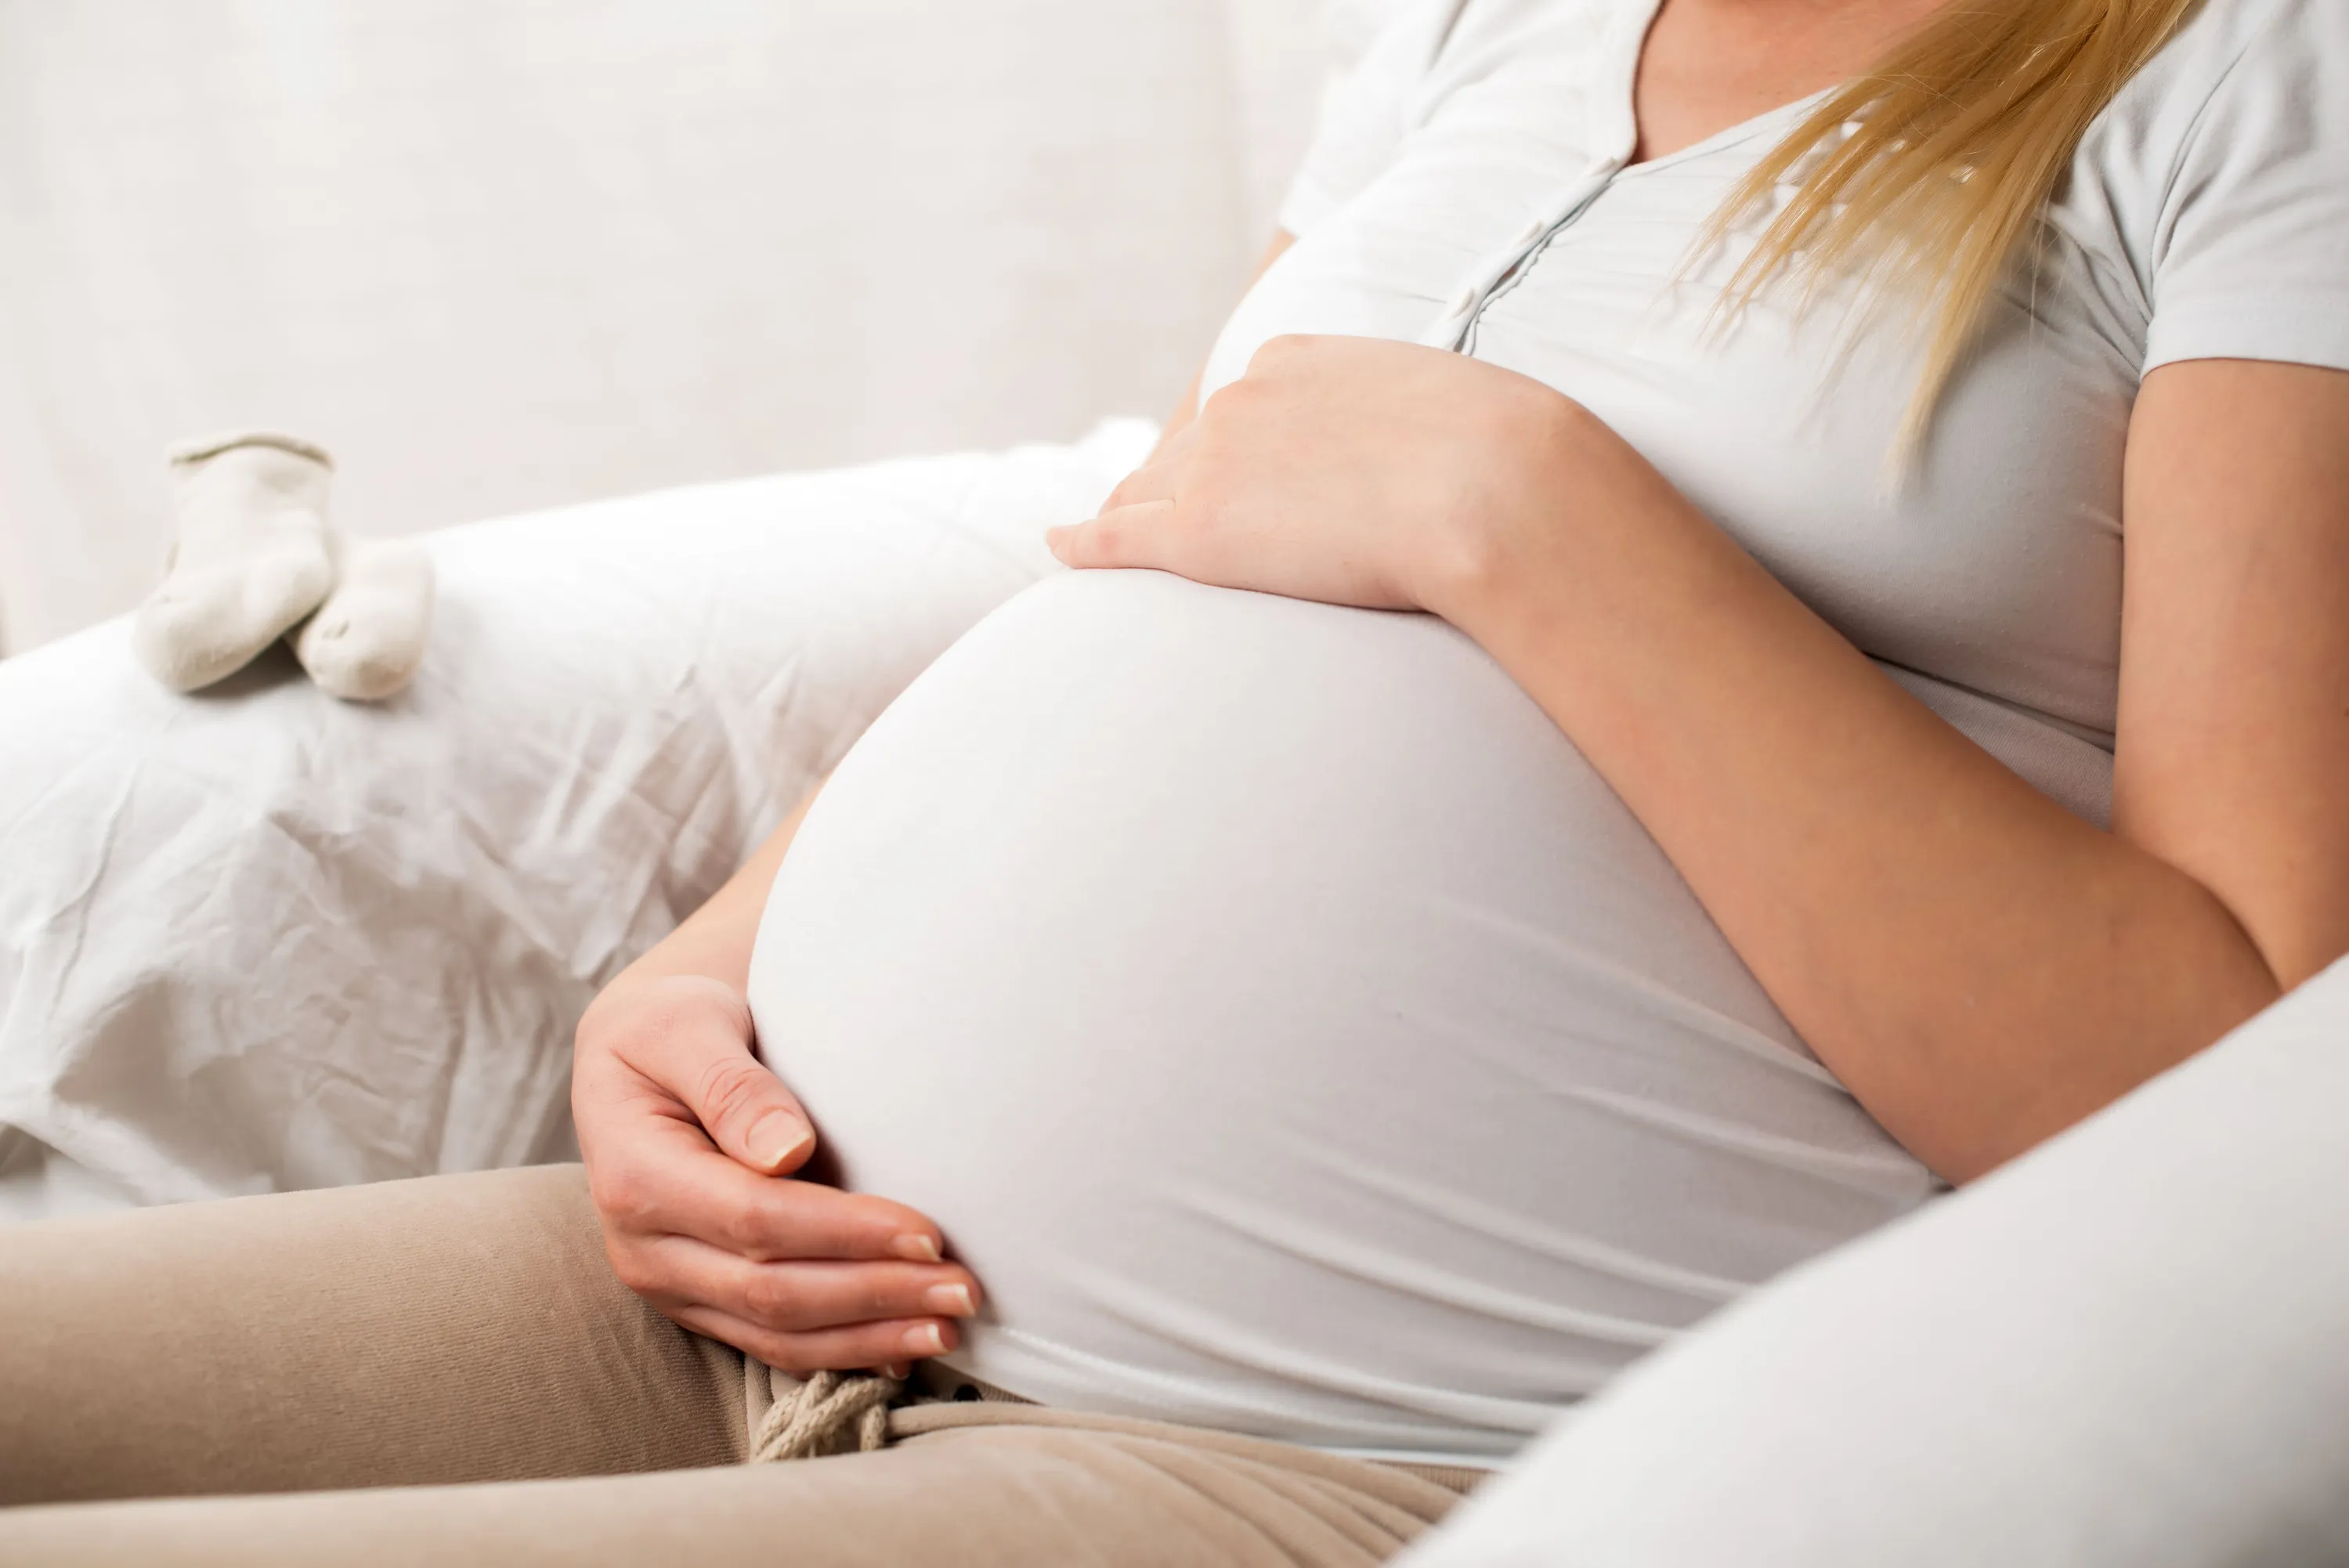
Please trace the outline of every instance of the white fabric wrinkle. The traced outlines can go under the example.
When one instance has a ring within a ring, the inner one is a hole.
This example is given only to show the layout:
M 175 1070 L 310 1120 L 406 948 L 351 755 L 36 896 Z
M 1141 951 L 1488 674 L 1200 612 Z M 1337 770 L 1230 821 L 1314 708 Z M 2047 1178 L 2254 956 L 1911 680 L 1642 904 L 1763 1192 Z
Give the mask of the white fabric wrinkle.
M 1420 1025 L 1442 1036 L 1448 1050 L 1485 1062 L 1554 1103 L 1575 1105 L 1619 1124 L 1661 1131 L 1689 1144 L 1737 1154 L 1755 1162 L 1828 1181 L 1856 1192 L 1881 1193 L 1887 1181 L 1903 1182 L 1915 1168 L 1906 1158 L 1868 1149 L 1863 1132 L 1856 1149 L 1840 1149 L 1745 1128 L 1726 1117 L 1699 1114 L 1653 1096 L 1608 1089 L 1565 1076 L 1540 1072 L 1524 1057 L 1511 1054 L 1474 1023 L 1437 1025 L 1422 1018 Z M 1612 1054 L 1634 1060 L 1642 1052 L 1660 1057 L 1671 1041 L 1666 1031 L 1638 1044 L 1613 1034 L 1566 1027 L 1554 1019 L 1539 1019 L 1552 1044 L 1576 1046 L 1570 1058 L 1579 1072 L 1588 1073 L 1592 1063 Z M 1818 1085 L 1848 1106 L 1855 1130 L 1873 1123 L 1866 1111 L 1831 1076 Z M 1715 1043 L 1711 1037 L 1692 1032 L 1688 1039 L 1701 1050 Z
M 1786 1073 L 1847 1095 L 1839 1080 L 1817 1061 L 1789 1027 L 1785 1040 L 1775 1039 L 1751 1026 L 1654 978 L 1652 975 L 1612 960 L 1526 921 L 1513 919 L 1490 907 L 1481 907 L 1461 898 L 1440 897 L 1433 902 L 1452 919 L 1466 925 L 1479 925 L 1543 953 L 1549 964 L 1583 974 L 1637 999 L 1643 1009 L 1643 1026 L 1655 1019 L 1676 1023 L 1708 1045 L 1731 1048 L 1772 1071 Z
M 1746 1292 L 1750 1283 L 1680 1267 L 1656 1258 L 1606 1244 L 1584 1233 L 1568 1232 L 1478 1201 L 1451 1186 L 1413 1179 L 1404 1172 L 1360 1161 L 1334 1149 L 1323 1150 L 1323 1161 L 1358 1184 L 1416 1212 L 1514 1247 L 1522 1248 L 1586 1271 L 1682 1296 L 1706 1308 L 1723 1305 Z
M 1912 1165 L 1883 1155 L 1826 1149 L 1647 1099 L 1592 1087 L 1556 1086 L 1548 1091 L 1552 1098 L 1598 1109 L 1626 1123 L 1671 1135 L 1695 1146 L 1739 1154 L 1760 1163 L 1843 1185 L 1860 1192 L 1881 1192 L 1886 1182 L 1910 1173 Z
M 79 965 L 88 934 L 90 906 L 98 897 L 123 833 L 131 799 L 138 789 L 140 772 L 134 769 L 111 793 L 113 798 L 101 808 L 102 819 L 87 870 L 73 891 L 54 903 L 28 906 L 11 925 L 8 941 L 13 948 L 29 942 L 36 932 L 48 926 L 64 926 L 68 940 L 64 951 L 57 955 L 54 975 L 38 1001 L 53 1006 Z M 75 769 L 56 789 L 32 801 L 16 820 L 25 822 L 43 805 L 72 789 L 77 783 L 103 784 L 95 769 Z M 0 840 L 0 852 L 11 867 L 39 865 L 38 846 L 12 831 Z M 26 1005 L 11 993 L 10 1007 Z
M 1482 1317 L 1642 1350 L 1668 1342 L 1672 1333 L 1654 1324 L 1569 1307 L 1500 1288 L 1480 1285 L 1411 1254 L 1349 1241 L 1295 1219 L 1291 1209 L 1271 1202 L 1244 1202 L 1236 1195 L 1192 1185 L 1169 1196 L 1170 1206 L 1212 1221 L 1273 1251 L 1340 1274 Z
M 1287 1407 L 1256 1398 L 1249 1381 L 1229 1382 L 1174 1375 L 1100 1357 L 1061 1340 L 1024 1328 L 990 1324 L 989 1334 L 1035 1362 L 1077 1370 L 1102 1387 L 1118 1387 L 1128 1392 L 1132 1411 L 1166 1411 L 1156 1418 L 1197 1425 L 1214 1425 L 1224 1430 L 1278 1429 L 1287 1416 Z M 1234 1408 L 1245 1412 L 1235 1423 L 1224 1412 Z M 946 1357 L 948 1366 L 959 1366 L 964 1357 Z M 1397 1429 L 1398 1440 L 1407 1440 L 1409 1433 Z
M 1081 1282 L 1101 1309 L 1206 1361 L 1252 1375 L 1245 1382 L 1216 1384 L 1212 1395 L 1230 1407 L 1212 1423 L 1224 1429 L 1280 1432 L 1290 1440 L 1310 1443 L 1342 1440 L 1351 1446 L 1428 1447 L 1440 1435 L 1441 1446 L 1463 1454 L 1514 1451 L 1519 1435 L 1537 1429 L 1552 1408 L 1581 1390 L 1560 1390 L 1549 1398 L 1509 1399 L 1381 1376 L 1361 1365 L 1330 1360 L 1292 1337 L 1272 1338 L 1254 1323 L 1213 1310 L 1200 1298 L 1182 1300 L 1133 1292 L 1121 1281 L 1103 1277 Z M 1268 1425 L 1233 1424 L 1232 1416 L 1256 1402 L 1248 1390 L 1266 1376 L 1371 1409 L 1364 1414 L 1354 1407 L 1323 1418 L 1324 1431 L 1310 1430 L 1314 1418 L 1291 1404 L 1275 1415 L 1268 1409 Z M 1402 1412 L 1425 1416 L 1431 1424 L 1423 1428 L 1395 1418 Z M 1114 1382 L 1129 1380 L 1133 1368 L 1116 1367 Z M 1605 1369 L 1594 1362 L 1592 1386 L 1605 1378 Z M 1436 1423 L 1455 1423 L 1473 1429 L 1458 1433 Z

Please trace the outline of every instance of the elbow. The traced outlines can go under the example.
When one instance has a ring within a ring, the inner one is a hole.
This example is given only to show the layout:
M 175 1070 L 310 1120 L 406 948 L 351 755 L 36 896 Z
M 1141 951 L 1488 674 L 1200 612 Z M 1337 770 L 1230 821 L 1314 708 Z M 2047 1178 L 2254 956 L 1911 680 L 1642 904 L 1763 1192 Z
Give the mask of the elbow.
M 2210 1048 L 2277 1002 L 2291 989 L 2267 959 L 2248 944 L 2222 963 L 2186 967 L 2148 988 L 2157 995 L 2136 1004 L 2122 1001 L 2099 1018 L 2076 1014 L 2043 1036 L 2034 1065 L 2004 1076 L 2010 1093 L 1965 1103 L 1967 1097 L 1946 1097 L 1952 1114 L 1907 1144 L 1938 1175 L 1955 1185 L 1967 1185 L 2091 1118 L 2160 1075 Z

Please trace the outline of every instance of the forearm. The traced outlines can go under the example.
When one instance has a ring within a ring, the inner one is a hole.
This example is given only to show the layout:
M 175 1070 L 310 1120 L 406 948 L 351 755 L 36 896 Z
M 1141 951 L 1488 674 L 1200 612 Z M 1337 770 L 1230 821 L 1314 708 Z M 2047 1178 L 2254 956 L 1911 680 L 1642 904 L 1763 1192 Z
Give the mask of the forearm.
M 2169 864 L 2061 810 L 1915 701 L 1779 584 L 1628 449 L 1582 442 L 1621 470 L 1583 491 L 1634 500 L 1556 525 L 1495 530 L 1430 602 L 1508 668 L 1640 816 L 1795 1026 L 1873 1113 L 1917 1155 L 1953 1180 L 1974 1176 L 2053 1134 L 2209 1043 L 2277 995 L 2279 984 L 2236 920 L 2208 888 Z
M 787 851 L 818 793 L 812 789 L 719 892 L 666 937 L 632 964 L 605 988 L 607 994 L 646 980 L 683 975 L 717 979 L 739 994 L 747 988 L 750 956 L 768 895 Z

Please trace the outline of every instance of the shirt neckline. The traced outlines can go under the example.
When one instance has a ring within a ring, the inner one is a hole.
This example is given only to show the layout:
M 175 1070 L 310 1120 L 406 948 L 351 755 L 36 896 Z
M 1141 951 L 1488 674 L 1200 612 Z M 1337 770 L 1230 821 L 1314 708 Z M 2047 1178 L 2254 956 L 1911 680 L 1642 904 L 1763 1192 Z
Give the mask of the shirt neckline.
M 1665 0 L 1634 0 L 1613 8 L 1601 46 L 1601 70 L 1590 100 L 1589 135 L 1595 160 L 1610 173 L 1625 177 L 1665 169 L 1752 139 L 1783 124 L 1789 128 L 1838 88 L 1829 86 L 1730 126 L 1682 149 L 1636 164 L 1630 161 L 1637 147 L 1636 84 L 1647 36 Z

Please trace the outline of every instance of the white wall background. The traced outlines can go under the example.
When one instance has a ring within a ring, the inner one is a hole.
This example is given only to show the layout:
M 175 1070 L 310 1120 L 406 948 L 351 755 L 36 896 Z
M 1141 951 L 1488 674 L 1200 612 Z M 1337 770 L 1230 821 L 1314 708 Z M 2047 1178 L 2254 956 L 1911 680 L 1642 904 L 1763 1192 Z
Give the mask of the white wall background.
M 1244 279 L 1307 126 L 1319 69 L 1315 0 L 0 0 L 0 648 L 23 649 L 133 605 L 156 577 L 170 528 L 160 449 L 172 438 L 233 426 L 271 424 L 323 440 L 342 459 L 338 513 L 361 531 L 404 531 L 601 495 L 891 454 L 1072 437 L 1101 413 L 1162 411 L 1178 393 Z

